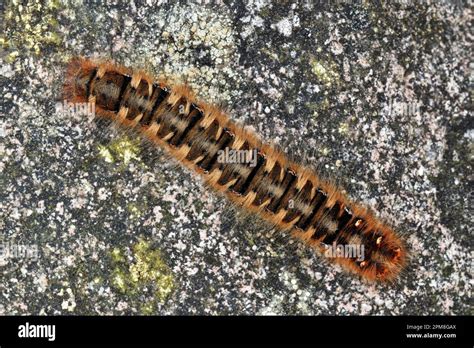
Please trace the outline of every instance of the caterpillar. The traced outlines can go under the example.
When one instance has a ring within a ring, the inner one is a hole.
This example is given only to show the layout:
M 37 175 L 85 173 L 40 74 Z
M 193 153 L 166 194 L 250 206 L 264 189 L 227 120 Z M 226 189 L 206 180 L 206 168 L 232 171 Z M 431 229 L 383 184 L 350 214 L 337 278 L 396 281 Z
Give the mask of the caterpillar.
M 98 116 L 112 120 L 120 126 L 137 130 L 141 135 L 162 148 L 183 165 L 202 177 L 206 184 L 249 212 L 255 214 L 294 237 L 299 239 L 348 271 L 357 274 L 363 279 L 369 281 L 394 282 L 406 264 L 407 253 L 404 241 L 391 227 L 377 219 L 369 209 L 348 199 L 337 187 L 326 180 L 321 179 L 315 171 L 292 161 L 281 151 L 259 139 L 256 135 L 233 122 L 225 113 L 215 106 L 196 100 L 192 91 L 185 85 L 174 86 L 164 79 L 154 79 L 144 72 L 120 66 L 108 61 L 98 62 L 81 57 L 73 57 L 68 64 L 63 89 L 63 97 L 70 103 L 92 103 Z M 229 151 L 239 151 L 252 157 L 252 161 L 222 160 Z M 364 257 L 350 252 L 352 247 L 363 251 Z

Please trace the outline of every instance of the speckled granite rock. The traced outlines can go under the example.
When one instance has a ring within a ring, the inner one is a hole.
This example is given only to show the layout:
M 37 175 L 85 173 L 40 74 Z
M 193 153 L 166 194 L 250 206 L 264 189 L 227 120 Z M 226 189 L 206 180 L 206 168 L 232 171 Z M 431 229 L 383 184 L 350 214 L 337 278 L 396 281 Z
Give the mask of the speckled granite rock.
M 87 7 L 67 2 L 52 2 L 47 5 L 33 0 L 27 7 L 10 2 L 1 5 L 2 21 L 0 83 L 0 169 L 0 225 L 3 255 L 0 261 L 0 314 L 460 314 L 472 314 L 472 227 L 471 223 L 473 136 L 469 59 L 472 42 L 472 8 L 462 1 L 413 4 L 406 0 L 382 6 L 363 2 L 353 4 L 321 1 L 299 4 L 256 1 L 209 5 L 157 3 L 123 5 L 112 3 Z M 86 117 L 66 114 L 57 108 L 65 62 L 76 55 L 111 58 L 125 65 L 147 68 L 151 72 L 189 83 L 201 98 L 219 104 L 231 111 L 232 118 L 250 125 L 266 139 L 277 143 L 296 159 L 303 160 L 346 187 L 352 197 L 373 207 L 405 235 L 412 252 L 411 264 L 397 285 L 367 285 L 326 264 L 303 245 L 240 213 L 204 188 L 200 181 L 168 159 L 161 150 L 142 145 L 135 136 Z

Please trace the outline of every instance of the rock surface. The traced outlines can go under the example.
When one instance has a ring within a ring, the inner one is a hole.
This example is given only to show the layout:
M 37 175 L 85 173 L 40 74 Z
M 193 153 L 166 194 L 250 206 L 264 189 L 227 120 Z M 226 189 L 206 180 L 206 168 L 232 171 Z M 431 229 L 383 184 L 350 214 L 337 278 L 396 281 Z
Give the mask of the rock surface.
M 472 9 L 464 1 L 394 2 L 382 6 L 365 2 L 309 1 L 298 4 L 251 0 L 245 7 L 240 1 L 203 5 L 153 1 L 142 4 L 94 3 L 89 7 L 71 2 L 31 2 L 27 7 L 11 2 L 0 5 L 2 19 L 0 82 L 0 229 L 3 254 L 0 260 L 0 314 L 275 314 L 288 315 L 473 314 L 469 300 L 472 290 L 472 178 L 473 137 L 470 49 L 472 45 Z M 142 145 L 136 136 L 85 116 L 68 114 L 58 107 L 66 62 L 74 55 L 109 59 L 190 84 L 201 99 L 221 105 L 238 121 L 247 124 L 267 140 L 279 144 L 288 154 L 311 165 L 343 186 L 353 198 L 368 205 L 405 235 L 412 254 L 410 265 L 396 285 L 368 285 L 328 264 L 305 246 L 240 213 L 204 187 L 197 178 L 168 159 L 161 150 Z

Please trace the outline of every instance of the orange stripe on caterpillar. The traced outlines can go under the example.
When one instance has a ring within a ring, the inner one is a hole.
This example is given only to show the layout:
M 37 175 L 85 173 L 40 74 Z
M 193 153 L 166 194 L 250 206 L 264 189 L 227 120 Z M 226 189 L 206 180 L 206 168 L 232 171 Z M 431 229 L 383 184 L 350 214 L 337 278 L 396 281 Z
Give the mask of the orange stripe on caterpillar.
M 145 137 L 166 150 L 186 167 L 203 177 L 207 185 L 227 196 L 231 201 L 300 239 L 310 246 L 318 250 L 332 261 L 370 281 L 395 281 L 406 263 L 407 255 L 404 243 L 394 230 L 371 214 L 367 208 L 351 201 L 333 185 L 320 179 L 315 172 L 289 160 L 285 155 L 270 145 L 262 142 L 257 136 L 234 123 L 218 108 L 196 100 L 187 86 L 173 86 L 162 80 L 155 80 L 141 71 L 135 71 L 109 62 L 99 63 L 82 58 L 74 58 L 69 62 L 64 89 L 64 97 L 70 102 L 94 102 L 97 115 L 111 119 L 122 126 L 136 129 Z M 223 153 L 235 156 L 222 160 Z

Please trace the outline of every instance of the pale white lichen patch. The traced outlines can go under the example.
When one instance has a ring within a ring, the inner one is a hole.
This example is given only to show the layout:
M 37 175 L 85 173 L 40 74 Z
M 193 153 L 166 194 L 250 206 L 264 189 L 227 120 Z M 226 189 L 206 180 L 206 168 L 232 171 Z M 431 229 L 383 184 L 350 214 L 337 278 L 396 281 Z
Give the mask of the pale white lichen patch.
M 190 3 L 185 5 L 180 4 L 172 5 L 168 10 L 158 7 L 151 16 L 149 25 L 155 29 L 150 33 L 142 33 L 131 52 L 130 62 L 134 65 L 143 60 L 144 55 L 148 57 L 144 63 L 156 76 L 165 76 L 175 82 L 180 83 L 186 82 L 201 98 L 211 102 L 229 102 L 239 92 L 232 88 L 233 84 L 238 83 L 238 76 L 235 71 L 238 65 L 239 55 L 236 49 L 236 36 L 229 14 L 223 6 L 220 10 L 210 7 Z M 133 21 L 126 22 L 125 32 L 134 32 Z

